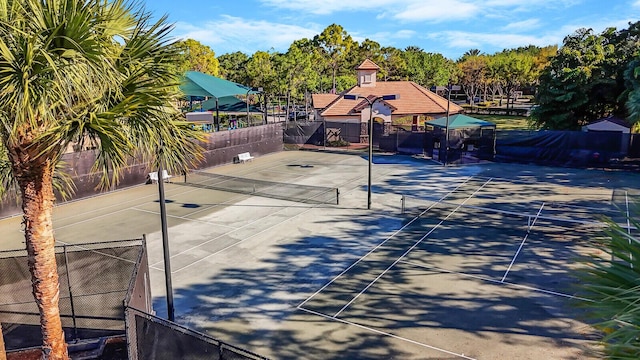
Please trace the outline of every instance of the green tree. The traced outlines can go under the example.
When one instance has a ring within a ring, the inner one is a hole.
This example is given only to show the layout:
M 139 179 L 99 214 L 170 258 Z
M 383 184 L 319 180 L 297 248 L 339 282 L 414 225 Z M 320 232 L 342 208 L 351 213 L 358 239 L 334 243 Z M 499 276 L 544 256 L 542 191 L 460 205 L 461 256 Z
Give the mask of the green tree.
M 419 84 L 424 83 L 426 79 L 425 70 L 423 66 L 424 59 L 426 54 L 423 49 L 416 46 L 410 46 L 405 48 L 401 55 L 405 65 L 405 71 L 404 76 L 406 80 L 413 81 Z
M 477 57 L 483 55 L 483 53 L 478 49 L 469 49 L 471 50 L 467 50 L 458 61 L 459 62 L 464 62 L 467 58 L 472 57 Z
M 404 79 L 407 71 L 407 66 L 405 61 L 402 55 L 402 50 L 394 47 L 383 47 L 381 50 L 383 59 L 382 63 L 378 64 L 381 68 L 381 75 L 383 80 L 396 81 Z
M 528 54 L 509 51 L 494 55 L 492 63 L 494 67 L 492 75 L 496 77 L 503 88 L 503 92 L 507 97 L 507 109 L 509 106 L 511 98 L 515 96 L 515 91 L 519 90 L 522 86 L 530 84 L 533 80 L 534 76 L 534 58 Z
M 186 40 L 177 42 L 175 46 L 178 48 L 182 58 L 180 64 L 179 69 L 181 73 L 191 70 L 209 74 L 217 77 L 219 73 L 219 62 L 215 55 L 215 52 L 208 46 L 204 45 L 197 41 L 192 39 L 188 39 Z
M 536 100 L 539 106 L 533 113 L 533 120 L 538 126 L 548 129 L 578 129 L 583 125 L 607 113 L 609 109 L 597 100 L 600 96 L 593 96 L 603 89 L 606 84 L 611 84 L 613 79 L 602 76 L 602 65 L 607 57 L 613 54 L 614 46 L 605 42 L 602 36 L 594 34 L 591 29 L 581 29 L 572 35 L 565 37 L 563 45 L 540 77 L 540 83 Z
M 640 53 L 637 58 L 629 64 L 625 76 L 629 90 L 628 99 L 626 105 L 629 112 L 628 120 L 633 124 L 634 130 L 638 131 L 640 123 Z
M 246 63 L 245 69 L 246 75 L 246 82 L 243 84 L 253 87 L 261 87 L 263 90 L 263 94 L 266 104 L 271 96 L 281 94 L 283 89 L 282 86 L 282 82 L 278 79 L 276 66 L 274 59 L 281 55 L 277 54 L 272 55 L 272 54 L 262 51 L 257 51 Z
M 625 117 L 629 108 L 630 97 L 633 93 L 626 74 L 630 63 L 636 58 L 640 49 L 640 22 L 629 23 L 629 28 L 620 30 L 609 28 L 599 34 L 595 34 L 589 29 L 580 29 L 576 33 L 565 38 L 563 46 L 540 77 L 539 98 L 540 107 L 534 114 L 534 119 L 547 128 L 568 129 L 575 129 L 582 125 L 607 115 L 616 115 Z
M 220 67 L 220 71 L 219 75 L 225 79 L 232 81 L 237 83 L 244 84 L 248 82 L 247 75 L 245 70 L 249 57 L 245 54 L 239 51 L 231 53 L 225 54 L 218 57 Z
M 34 297 L 39 310 L 43 340 L 43 359 L 68 359 L 58 306 L 59 286 L 55 254 L 52 215 L 54 203 L 54 171 L 68 144 L 87 138 L 97 146 L 98 156 L 93 171 L 101 174 L 101 184 L 106 187 L 117 181 L 130 156 L 136 154 L 156 164 L 160 161 L 168 168 L 177 171 L 182 170 L 199 156 L 199 147 L 192 141 L 194 133 L 182 122 L 174 121 L 176 113 L 170 102 L 175 96 L 179 79 L 175 73 L 175 64 L 179 57 L 175 46 L 171 46 L 168 36 L 171 28 L 163 17 L 156 23 L 151 22 L 151 15 L 134 3 L 123 0 L 101 1 L 67 0 L 49 1 L 27 0 L 0 0 L 0 143 L 0 166 L 3 191 L 15 184 L 20 189 L 26 247 Z M 163 152 L 157 153 L 161 139 L 164 143 Z
M 259 51 L 252 55 L 252 57 L 246 62 L 246 70 L 248 82 L 246 85 L 254 87 L 262 87 L 266 91 L 273 92 L 277 90 L 276 85 L 276 71 L 272 59 L 272 55 L 267 52 Z
M 352 56 L 354 59 L 352 63 L 355 63 L 355 67 L 356 66 L 366 59 L 369 59 L 375 63 L 379 66 L 383 64 L 384 60 L 382 49 L 379 43 L 369 39 L 365 39 L 359 46 L 355 47 L 352 52 Z
M 473 104 L 474 99 L 480 92 L 483 88 L 486 81 L 487 59 L 485 56 L 479 55 L 481 56 L 468 56 L 463 60 L 458 62 L 457 65 L 459 69 L 459 78 L 458 80 L 471 104 Z
M 406 48 L 402 56 L 406 65 L 406 74 L 408 79 L 417 83 L 427 88 L 438 85 L 445 85 L 449 83 L 455 71 L 455 63 L 440 54 L 428 53 L 417 47 L 412 46 Z
M 293 99 L 300 100 L 304 98 L 306 90 L 317 82 L 317 74 L 313 69 L 313 63 L 314 57 L 312 53 L 306 51 L 306 39 L 294 42 L 286 53 L 279 57 L 278 79 L 283 81 L 283 88 L 287 98 L 287 104 L 289 105 Z
M 331 24 L 320 34 L 315 36 L 313 40 L 316 45 L 321 51 L 325 58 L 328 65 L 328 69 L 331 71 L 332 87 L 333 91 L 339 91 L 336 87 L 336 78 L 340 69 L 344 64 L 348 68 L 350 64 L 346 64 L 347 57 L 355 43 L 343 28 L 342 26 L 335 24 Z M 354 71 L 352 69 L 347 71 Z

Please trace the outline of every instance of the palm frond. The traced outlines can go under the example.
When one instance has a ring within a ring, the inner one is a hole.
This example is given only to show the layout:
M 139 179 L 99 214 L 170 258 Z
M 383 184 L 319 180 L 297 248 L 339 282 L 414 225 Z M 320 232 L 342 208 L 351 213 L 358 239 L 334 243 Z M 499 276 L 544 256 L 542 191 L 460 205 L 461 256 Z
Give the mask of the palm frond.
M 581 304 L 586 308 L 588 316 L 593 322 L 594 327 L 603 332 L 604 355 L 611 359 L 635 359 L 640 358 L 640 241 L 637 236 L 640 224 L 636 219 L 635 212 L 629 219 L 630 227 L 623 227 L 611 221 L 607 222 L 609 226 L 605 232 L 606 236 L 599 240 L 592 242 L 592 246 L 607 256 L 593 256 L 581 274 L 585 298 L 592 302 Z
M 101 0 L 89 1 L 67 0 L 44 2 L 28 0 L 23 2 L 10 1 L 10 14 L 0 17 L 0 39 L 0 136 L 8 148 L 19 145 L 34 148 L 39 155 L 57 162 L 70 143 L 94 142 L 99 152 L 93 170 L 102 174 L 100 185 L 107 188 L 120 179 L 120 172 L 134 154 L 155 165 L 161 160 L 167 170 L 180 171 L 199 161 L 201 134 L 176 121 L 177 112 L 169 103 L 177 97 L 179 78 L 174 66 L 179 57 L 178 51 L 171 43 L 170 34 L 172 27 L 164 17 L 153 23 L 152 17 L 139 2 L 123 0 Z M 158 150 L 162 139 L 164 146 L 161 158 Z

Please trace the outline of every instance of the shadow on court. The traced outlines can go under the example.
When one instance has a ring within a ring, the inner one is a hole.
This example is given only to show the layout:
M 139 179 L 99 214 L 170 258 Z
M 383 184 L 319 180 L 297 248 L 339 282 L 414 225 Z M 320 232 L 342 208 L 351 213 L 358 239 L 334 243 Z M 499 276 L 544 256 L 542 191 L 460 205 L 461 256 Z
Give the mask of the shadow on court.
M 245 263 L 227 264 L 213 277 L 196 282 L 175 292 L 177 321 L 255 352 L 278 359 L 336 359 L 343 358 L 376 359 L 544 358 L 573 359 L 589 357 L 584 351 L 594 337 L 591 329 L 581 321 L 573 296 L 580 294 L 572 271 L 588 253 L 585 243 L 595 234 L 569 231 L 565 228 L 531 226 L 526 217 L 515 219 L 467 214 L 460 218 L 447 218 L 446 211 L 434 215 L 427 213 L 412 222 L 416 214 L 413 210 L 400 214 L 399 196 L 410 193 L 413 198 L 434 200 L 453 192 L 446 202 L 535 215 L 544 204 L 560 203 L 580 209 L 606 203 L 607 189 L 632 186 L 632 181 L 621 175 L 579 170 L 496 165 L 450 168 L 423 165 L 419 168 L 375 182 L 374 199 L 384 211 L 341 213 L 325 208 L 291 224 L 301 236 L 294 239 L 282 232 L 284 240 L 273 247 L 270 253 L 258 258 L 248 256 Z M 156 298 L 154 306 L 161 316 L 166 310 L 163 298 Z M 388 237 L 394 230 L 403 228 L 398 234 Z M 328 233 L 308 229 L 332 229 Z M 557 210 L 553 217 L 562 216 Z
M 528 167 L 510 166 L 507 180 L 505 169 L 491 165 L 454 169 L 429 166 L 396 176 L 392 175 L 374 186 L 374 194 L 396 194 L 388 203 L 396 207 L 391 211 L 299 219 L 292 225 L 303 229 L 312 224 L 313 229 L 341 227 L 339 236 L 328 236 L 308 230 L 306 235 L 277 245 L 272 254 L 251 265 L 228 266 L 214 277 L 175 292 L 178 320 L 227 341 L 277 359 L 327 359 L 350 358 L 366 359 L 527 358 L 581 358 L 589 356 L 584 351 L 593 337 L 592 330 L 581 321 L 581 313 L 576 307 L 579 288 L 572 271 L 588 253 L 585 244 L 595 233 L 571 231 L 570 227 L 531 226 L 525 218 L 493 217 L 488 213 L 476 216 L 472 213 L 457 218 L 455 204 L 468 204 L 521 214 L 533 214 L 555 203 L 572 206 L 576 215 L 591 214 L 585 209 L 597 206 L 607 207 L 608 187 L 629 186 L 625 179 L 614 174 L 585 177 L 584 170 L 550 169 L 551 173 Z M 416 213 L 409 211 L 402 216 L 395 202 L 406 192 L 414 198 L 431 200 L 444 198 L 452 206 L 437 214 L 426 213 L 411 223 Z M 163 299 L 156 299 L 155 307 L 161 315 L 164 310 Z M 404 227 L 398 234 L 388 238 L 389 232 Z M 557 209 L 551 214 L 561 218 L 563 213 Z M 455 215 L 447 219 L 446 211 Z

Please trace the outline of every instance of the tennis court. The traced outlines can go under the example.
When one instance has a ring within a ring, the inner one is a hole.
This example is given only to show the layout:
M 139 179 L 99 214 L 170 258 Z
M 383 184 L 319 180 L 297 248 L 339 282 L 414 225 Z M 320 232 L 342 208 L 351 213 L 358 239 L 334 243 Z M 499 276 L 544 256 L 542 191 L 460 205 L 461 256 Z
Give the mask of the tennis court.
M 589 358 L 583 350 L 592 346 L 593 332 L 580 318 L 580 311 L 570 304 L 581 294 L 570 270 L 580 266 L 579 259 L 590 254 L 584 243 L 598 234 L 604 214 L 623 224 L 625 208 L 637 195 L 638 174 L 606 171 L 551 168 L 508 164 L 487 164 L 464 167 L 443 167 L 415 157 L 378 155 L 374 156 L 372 210 L 367 210 L 367 158 L 361 154 L 296 151 L 257 157 L 253 162 L 218 167 L 165 184 L 176 317 L 177 321 L 233 344 L 275 359 L 506 359 L 570 359 Z M 146 185 L 59 206 L 56 210 L 55 231 L 58 242 L 73 243 L 147 236 L 154 306 L 161 317 L 166 313 L 158 199 L 156 186 Z M 6 235 L 2 247 L 20 247 L 19 218 L 0 220 L 0 231 Z

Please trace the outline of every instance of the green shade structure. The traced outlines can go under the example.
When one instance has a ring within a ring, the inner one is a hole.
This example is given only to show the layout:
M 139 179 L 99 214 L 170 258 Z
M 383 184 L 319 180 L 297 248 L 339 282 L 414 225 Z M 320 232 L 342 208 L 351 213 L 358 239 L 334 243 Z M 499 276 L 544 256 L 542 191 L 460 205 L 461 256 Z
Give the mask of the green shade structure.
M 240 101 L 234 95 L 245 95 L 254 94 L 259 92 L 250 87 L 239 84 L 210 75 L 194 71 L 186 71 L 180 87 L 181 91 L 188 97 L 210 97 L 209 102 L 205 108 L 216 111 L 215 122 L 215 128 L 219 131 L 219 112 L 222 111 L 221 107 L 221 103 L 224 98 L 229 99 L 225 101 L 233 101 L 234 104 Z M 248 113 L 250 109 L 247 106 L 244 102 L 244 110 Z
M 482 120 L 465 115 L 461 114 L 457 114 L 449 116 L 449 121 L 448 125 L 449 129 L 459 129 L 481 127 L 495 127 L 494 123 Z M 443 129 L 447 127 L 447 117 L 442 117 L 433 120 L 427 121 L 425 125 L 430 125 L 434 127 L 442 128 Z
M 194 71 L 187 71 L 180 86 L 180 88 L 186 96 L 198 96 L 205 97 L 220 98 L 242 94 L 252 94 L 257 92 L 250 87 L 239 84 L 210 75 Z
M 226 96 L 218 99 L 218 106 L 217 111 L 225 113 L 247 113 L 247 103 L 244 101 L 239 99 L 234 96 Z M 217 99 L 213 98 L 202 102 L 202 110 L 215 111 L 216 109 L 216 100 Z M 262 111 L 254 105 L 249 105 L 249 112 L 254 113 L 262 113 Z

